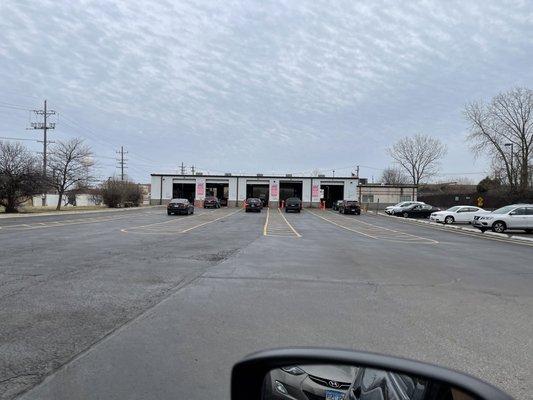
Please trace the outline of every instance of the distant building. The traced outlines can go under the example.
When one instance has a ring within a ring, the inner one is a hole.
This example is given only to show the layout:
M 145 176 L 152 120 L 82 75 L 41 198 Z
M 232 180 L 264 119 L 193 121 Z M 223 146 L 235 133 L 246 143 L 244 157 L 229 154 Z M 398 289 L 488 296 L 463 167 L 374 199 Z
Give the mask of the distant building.
M 206 196 L 214 196 L 220 199 L 222 204 L 230 206 L 241 206 L 247 197 L 256 197 L 262 199 L 264 203 L 276 207 L 281 205 L 283 201 L 290 197 L 297 197 L 301 199 L 304 207 L 319 207 L 322 202 L 328 207 L 338 200 L 358 200 L 365 203 L 395 204 L 400 201 L 416 199 L 417 193 L 417 187 L 413 185 L 386 185 L 362 183 L 364 181 L 355 176 L 343 177 L 328 177 L 321 175 L 315 177 L 284 175 L 234 175 L 230 174 L 218 175 L 204 175 L 200 173 L 188 175 L 152 173 L 150 204 L 166 204 L 173 198 L 187 198 L 198 206 L 202 205 Z

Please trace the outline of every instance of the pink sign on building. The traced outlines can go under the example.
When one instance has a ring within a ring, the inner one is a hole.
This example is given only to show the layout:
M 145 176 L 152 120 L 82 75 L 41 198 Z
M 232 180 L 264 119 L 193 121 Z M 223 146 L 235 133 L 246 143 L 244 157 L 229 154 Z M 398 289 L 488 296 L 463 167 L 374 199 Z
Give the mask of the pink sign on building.
M 197 190 L 197 196 L 203 196 L 205 191 L 205 184 L 202 182 L 197 182 L 196 188 Z
M 271 196 L 273 197 L 277 197 L 278 195 L 278 187 L 277 183 L 273 183 L 271 186 Z
M 318 198 L 320 194 L 319 191 L 319 185 L 312 185 L 312 197 L 314 198 Z

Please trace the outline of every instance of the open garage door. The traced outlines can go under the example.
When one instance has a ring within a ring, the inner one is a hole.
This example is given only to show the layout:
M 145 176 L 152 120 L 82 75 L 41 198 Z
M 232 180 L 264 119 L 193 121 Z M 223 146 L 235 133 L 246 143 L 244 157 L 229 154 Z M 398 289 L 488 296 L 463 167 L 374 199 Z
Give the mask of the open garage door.
M 263 202 L 263 206 L 268 206 L 269 202 L 269 184 L 247 184 L 246 194 L 246 198 L 259 198 Z
M 182 198 L 187 199 L 194 204 L 196 187 L 196 183 L 173 183 L 173 193 L 172 198 Z
M 229 183 L 216 183 L 207 181 L 206 184 L 206 196 L 213 196 L 219 199 L 221 206 L 227 206 L 228 202 L 229 187 Z
M 343 200 L 344 196 L 344 184 L 321 184 L 321 188 L 324 192 L 323 200 L 325 201 L 326 208 L 331 208 L 333 204 L 339 200 Z
M 279 204 L 281 205 L 282 201 L 284 201 L 289 198 L 294 197 L 298 198 L 302 201 L 302 186 L 303 186 L 302 182 L 285 182 L 281 181 L 279 185 Z

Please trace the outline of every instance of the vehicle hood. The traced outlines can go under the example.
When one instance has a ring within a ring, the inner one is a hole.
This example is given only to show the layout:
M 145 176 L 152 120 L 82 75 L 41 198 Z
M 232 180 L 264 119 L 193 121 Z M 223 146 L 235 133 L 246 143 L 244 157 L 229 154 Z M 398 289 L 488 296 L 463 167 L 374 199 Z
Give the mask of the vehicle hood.
M 325 379 L 331 380 L 339 382 L 350 383 L 354 380 L 357 371 L 357 367 L 338 365 L 340 366 L 330 365 L 303 365 L 305 366 L 300 366 L 305 372 L 311 375 Z

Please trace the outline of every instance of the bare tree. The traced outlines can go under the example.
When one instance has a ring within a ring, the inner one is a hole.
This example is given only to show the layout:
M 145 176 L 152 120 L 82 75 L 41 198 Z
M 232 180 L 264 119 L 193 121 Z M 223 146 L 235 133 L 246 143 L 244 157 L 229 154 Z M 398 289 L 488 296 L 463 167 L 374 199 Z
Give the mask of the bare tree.
M 409 181 L 409 177 L 400 169 L 395 167 L 387 167 L 383 172 L 381 178 L 381 182 L 385 184 L 396 185 L 401 184 L 405 184 Z
M 387 150 L 391 156 L 408 174 L 411 179 L 413 184 L 418 185 L 422 180 L 426 180 L 437 173 L 439 162 L 447 152 L 446 146 L 439 140 L 430 136 L 418 134 L 412 137 L 405 137 L 401 139 L 395 144 Z
M 65 142 L 59 142 L 51 149 L 49 161 L 52 174 L 49 178 L 52 186 L 58 193 L 59 197 L 56 209 L 60 211 L 63 197 L 68 190 L 86 183 L 91 179 L 90 174 L 90 168 L 94 163 L 92 159 L 92 153 L 89 147 L 86 146 L 81 139 L 76 138 Z
M 17 212 L 18 207 L 31 196 L 41 192 L 43 185 L 42 173 L 37 159 L 23 146 L 17 143 L 4 142 L 0 141 L 0 205 L 4 206 L 6 212 Z
M 465 115 L 471 126 L 469 138 L 472 144 L 472 148 L 477 154 L 484 153 L 497 160 L 493 164 L 502 165 L 507 179 L 512 189 L 522 192 L 526 190 L 529 182 L 529 168 L 533 155 L 533 91 L 526 88 L 517 88 L 507 92 L 498 94 L 487 104 L 480 102 L 474 102 L 466 106 Z

